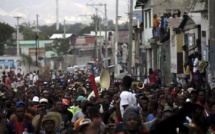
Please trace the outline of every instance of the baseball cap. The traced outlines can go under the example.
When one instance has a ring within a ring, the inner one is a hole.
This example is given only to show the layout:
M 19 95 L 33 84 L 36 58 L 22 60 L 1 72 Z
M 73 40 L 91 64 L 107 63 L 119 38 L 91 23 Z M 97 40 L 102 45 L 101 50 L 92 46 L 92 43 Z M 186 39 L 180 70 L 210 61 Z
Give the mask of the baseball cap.
M 79 96 L 76 101 L 82 101 L 87 99 L 83 96 Z
M 34 102 L 39 102 L 39 97 L 38 96 L 34 96 L 32 100 Z
M 71 102 L 67 99 L 62 99 L 62 103 L 63 105 L 67 105 L 67 107 L 70 103 Z
M 19 101 L 17 102 L 16 103 L 16 107 L 23 106 L 25 106 L 25 103 L 23 101 Z
M 41 98 L 43 99 L 40 99 L 39 103 L 48 103 L 48 100 L 45 98 Z

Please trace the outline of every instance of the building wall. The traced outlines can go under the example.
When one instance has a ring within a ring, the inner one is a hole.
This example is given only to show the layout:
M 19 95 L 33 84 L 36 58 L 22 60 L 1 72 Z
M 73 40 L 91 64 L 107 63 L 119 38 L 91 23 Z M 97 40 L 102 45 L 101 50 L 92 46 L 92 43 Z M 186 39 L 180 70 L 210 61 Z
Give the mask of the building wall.
M 162 84 L 168 85 L 171 81 L 171 75 L 170 68 L 171 66 L 170 61 L 171 57 L 170 48 L 170 41 L 166 41 L 168 42 L 164 42 L 161 46 L 161 68 L 162 80 Z

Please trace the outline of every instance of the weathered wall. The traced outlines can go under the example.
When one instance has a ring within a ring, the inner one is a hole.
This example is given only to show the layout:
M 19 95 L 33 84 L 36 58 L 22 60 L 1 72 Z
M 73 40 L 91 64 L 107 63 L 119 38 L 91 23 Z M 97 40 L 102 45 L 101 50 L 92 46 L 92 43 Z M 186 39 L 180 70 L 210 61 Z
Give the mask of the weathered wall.
M 171 57 L 170 53 L 171 55 L 170 50 L 170 41 L 168 41 L 164 42 L 161 46 L 161 66 L 162 80 L 162 84 L 168 85 L 171 81 L 171 75 L 170 68 L 171 66 L 170 61 Z

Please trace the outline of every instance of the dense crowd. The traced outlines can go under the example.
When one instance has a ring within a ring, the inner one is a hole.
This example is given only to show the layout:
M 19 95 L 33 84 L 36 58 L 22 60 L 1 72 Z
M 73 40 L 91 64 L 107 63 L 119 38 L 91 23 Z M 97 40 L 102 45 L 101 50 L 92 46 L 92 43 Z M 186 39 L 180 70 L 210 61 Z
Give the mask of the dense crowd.
M 130 76 L 126 76 L 118 82 L 111 78 L 110 87 L 99 93 L 99 97 L 89 96 L 92 89 L 88 74 L 81 72 L 73 74 L 68 73 L 64 74 L 60 73 L 47 77 L 46 81 L 40 81 L 39 72 L 30 73 L 26 75 L 16 74 L 12 71 L 7 73 L 3 71 L 0 89 L 0 134 L 211 134 L 215 133 L 215 89 L 210 89 L 209 85 L 206 89 L 200 88 L 196 89 L 187 84 L 180 84 L 170 83 L 163 87 L 161 85 L 161 80 L 157 72 L 156 75 L 151 68 L 145 82 L 137 81 Z M 98 83 L 97 87 L 100 92 L 100 86 Z

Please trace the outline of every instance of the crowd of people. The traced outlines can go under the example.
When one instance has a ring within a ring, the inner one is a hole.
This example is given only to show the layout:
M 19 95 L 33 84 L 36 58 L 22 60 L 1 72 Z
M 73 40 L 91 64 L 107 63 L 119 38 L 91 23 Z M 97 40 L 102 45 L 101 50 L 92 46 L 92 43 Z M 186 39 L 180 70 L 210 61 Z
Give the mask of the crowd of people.
M 45 81 L 40 81 L 40 72 L 30 73 L 24 76 L 10 72 L 9 73 L 3 72 L 0 88 L 0 134 L 211 134 L 215 133 L 215 89 L 210 89 L 209 85 L 207 89 L 190 87 L 186 84 L 178 84 L 170 83 L 163 87 L 159 84 L 161 80 L 157 78 L 152 69 L 150 69 L 148 82 L 137 81 L 129 76 L 124 76 L 120 82 L 116 82 L 112 77 L 109 89 L 101 91 L 98 98 L 89 95 L 92 90 L 91 83 L 89 79 L 89 74 L 78 72 L 74 74 L 64 73 L 66 74 L 59 73 L 54 78 L 51 74 Z M 97 87 L 100 92 L 100 86 L 98 83 Z

